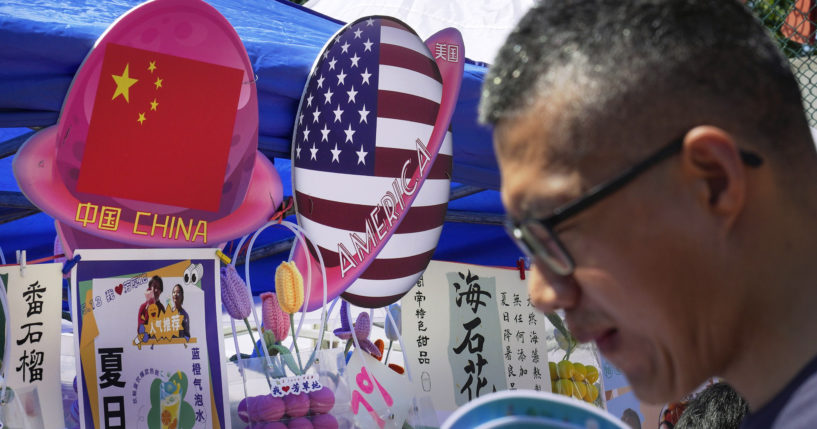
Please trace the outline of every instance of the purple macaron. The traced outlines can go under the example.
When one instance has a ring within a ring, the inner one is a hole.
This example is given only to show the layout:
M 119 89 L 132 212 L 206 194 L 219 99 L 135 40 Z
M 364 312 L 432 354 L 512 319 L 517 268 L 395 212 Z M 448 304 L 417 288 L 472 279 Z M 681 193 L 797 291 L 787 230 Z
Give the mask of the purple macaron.
M 333 415 L 329 414 L 320 414 L 311 417 L 313 427 L 316 429 L 338 429 L 339 425 L 337 419 Z
M 290 429 L 313 429 L 313 424 L 308 418 L 304 417 L 298 417 L 287 421 L 287 427 Z
M 291 394 L 283 397 L 286 408 L 286 413 L 288 416 L 293 418 L 306 416 L 309 411 L 310 405 L 309 395 L 305 394 Z
M 321 414 L 329 412 L 335 404 L 335 396 L 333 391 L 329 387 L 325 386 L 322 389 L 315 391 L 309 393 L 310 405 L 310 410 L 312 414 Z
M 252 417 L 253 415 L 257 421 L 272 422 L 280 420 L 283 416 L 285 412 L 285 405 L 283 399 L 269 395 L 258 396 L 254 408 L 250 408 Z

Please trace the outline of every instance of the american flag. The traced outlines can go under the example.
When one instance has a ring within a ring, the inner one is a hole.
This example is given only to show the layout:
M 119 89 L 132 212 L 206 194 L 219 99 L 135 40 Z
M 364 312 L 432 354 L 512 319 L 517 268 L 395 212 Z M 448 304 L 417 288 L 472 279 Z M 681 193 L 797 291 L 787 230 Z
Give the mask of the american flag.
M 442 80 L 437 66 L 428 48 L 413 31 L 399 21 L 385 17 L 371 17 L 359 20 L 347 26 L 327 45 L 312 72 L 302 98 L 293 138 L 293 181 L 299 221 L 311 241 L 319 246 L 327 269 L 340 266 L 339 242 L 356 254 L 349 233 L 356 233 L 365 240 L 368 220 L 387 192 L 395 193 L 395 178 L 400 183 L 405 161 L 409 161 L 407 177 L 418 167 L 417 139 L 427 145 L 436 120 L 442 93 Z M 448 201 L 452 160 L 451 134 L 449 130 L 425 182 L 405 217 L 380 253 L 366 270 L 344 293 L 344 298 L 356 305 L 378 307 L 395 302 L 412 287 L 429 262 L 438 241 Z M 382 225 L 387 225 L 382 207 L 375 217 Z

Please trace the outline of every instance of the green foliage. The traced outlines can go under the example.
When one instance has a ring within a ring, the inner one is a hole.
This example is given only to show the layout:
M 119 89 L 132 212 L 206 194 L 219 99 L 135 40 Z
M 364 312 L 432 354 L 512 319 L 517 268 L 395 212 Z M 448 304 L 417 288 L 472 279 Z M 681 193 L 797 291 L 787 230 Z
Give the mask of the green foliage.
M 299 369 L 299 365 L 295 361 L 291 353 L 287 347 L 277 344 L 273 346 L 276 350 L 281 356 L 287 366 L 293 374 L 297 375 L 301 375 L 303 372 Z

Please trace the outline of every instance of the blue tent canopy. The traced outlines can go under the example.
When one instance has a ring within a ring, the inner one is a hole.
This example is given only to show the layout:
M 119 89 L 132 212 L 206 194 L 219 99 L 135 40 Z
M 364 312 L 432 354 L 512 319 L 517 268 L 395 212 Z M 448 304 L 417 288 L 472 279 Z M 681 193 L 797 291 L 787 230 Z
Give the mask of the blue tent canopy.
M 85 0 L 64 0 L 57 2 L 38 0 L 8 0 L 0 4 L 0 243 L 7 258 L 17 249 L 28 249 L 29 259 L 51 255 L 55 232 L 52 218 L 37 211 L 21 194 L 11 171 L 13 154 L 33 128 L 55 124 L 62 104 L 75 73 L 97 39 L 114 20 L 140 2 L 127 0 L 114 3 Z M 343 23 L 285 1 L 249 2 L 238 0 L 212 0 L 211 4 L 233 25 L 244 43 L 256 73 L 259 105 L 259 149 L 274 161 L 284 183 L 284 195 L 291 195 L 290 142 L 297 106 L 311 66 L 322 48 Z M 454 158 L 452 196 L 465 196 L 451 201 L 435 259 L 494 265 L 513 265 L 520 254 L 507 237 L 499 224 L 503 211 L 498 194 L 499 177 L 492 148 L 490 130 L 476 123 L 480 86 L 486 70 L 485 65 L 469 62 L 466 66 L 464 79 L 452 125 L 454 132 Z M 253 278 L 270 278 L 276 264 L 287 257 L 287 252 L 275 252 L 275 245 L 288 237 L 282 228 L 272 228 L 260 237 L 257 246 L 268 246 L 268 255 L 253 263 Z M 252 285 L 256 293 L 269 289 L 272 282 Z

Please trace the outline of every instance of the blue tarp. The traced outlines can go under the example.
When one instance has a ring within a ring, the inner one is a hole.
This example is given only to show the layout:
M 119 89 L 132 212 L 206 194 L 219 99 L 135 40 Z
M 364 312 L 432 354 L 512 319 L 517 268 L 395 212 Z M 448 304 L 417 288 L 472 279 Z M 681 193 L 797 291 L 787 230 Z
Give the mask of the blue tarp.
M 130 0 L 119 1 L 63 0 L 58 2 L 6 0 L 0 4 L 0 142 L 29 131 L 25 127 L 41 127 L 56 123 L 62 103 L 75 73 L 97 38 L 119 16 L 141 2 Z M 284 194 L 291 195 L 289 155 L 291 136 L 298 102 L 312 64 L 324 45 L 343 24 L 337 21 L 284 1 L 215 0 L 210 2 L 235 28 L 244 43 L 256 73 L 259 105 L 259 149 L 275 160 L 275 164 L 284 182 Z M 452 186 L 475 185 L 489 190 L 449 203 L 449 209 L 499 214 L 503 212 L 497 192 L 499 181 L 489 130 L 476 123 L 476 111 L 481 83 L 486 69 L 483 64 L 468 63 L 452 125 L 454 132 L 454 165 Z M 513 265 L 519 254 L 500 226 L 446 223 L 435 259 L 494 265 Z M 55 233 L 52 219 L 41 213 L 0 225 L 0 244 L 8 258 L 16 249 L 28 249 L 30 259 L 51 254 Z M 0 160 L 0 191 L 19 191 L 11 172 L 11 157 Z M 278 255 L 256 265 L 270 278 L 273 265 L 287 255 Z M 260 244 L 281 239 L 285 234 L 281 231 L 269 231 L 259 240 Z M 270 286 L 253 284 L 255 290 L 262 291 Z

